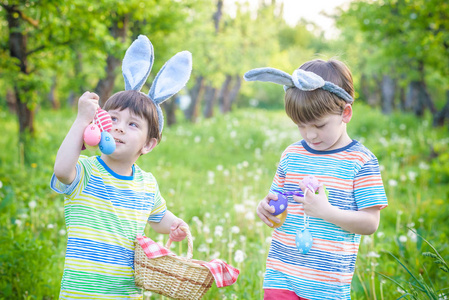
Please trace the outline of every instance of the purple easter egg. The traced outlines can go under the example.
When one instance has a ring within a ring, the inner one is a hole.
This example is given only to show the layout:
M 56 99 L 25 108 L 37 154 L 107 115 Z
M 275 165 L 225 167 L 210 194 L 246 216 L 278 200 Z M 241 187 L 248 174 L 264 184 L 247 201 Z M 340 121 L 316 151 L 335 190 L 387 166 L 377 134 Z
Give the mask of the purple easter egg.
M 269 205 L 274 207 L 275 209 L 275 213 L 274 211 L 273 215 L 278 215 L 284 212 L 287 208 L 288 204 L 288 200 L 286 196 L 278 193 L 277 196 L 278 196 L 278 200 L 271 200 L 269 201 Z

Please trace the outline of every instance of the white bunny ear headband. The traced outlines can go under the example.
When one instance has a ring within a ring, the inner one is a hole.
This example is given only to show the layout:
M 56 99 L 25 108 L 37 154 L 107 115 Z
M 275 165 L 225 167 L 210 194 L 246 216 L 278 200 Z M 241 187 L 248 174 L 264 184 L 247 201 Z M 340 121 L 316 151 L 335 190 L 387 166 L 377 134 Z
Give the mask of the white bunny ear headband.
M 192 54 L 188 51 L 183 51 L 178 53 L 168 60 L 158 73 L 149 91 L 148 96 L 154 103 L 156 107 L 159 121 L 159 132 L 162 132 L 164 120 L 160 104 L 181 90 L 189 80 L 192 68 Z M 131 90 L 140 91 L 143 85 L 146 81 L 153 65 L 154 57 L 154 52 L 153 47 L 149 39 L 143 35 L 139 35 L 138 37 L 127 50 L 122 63 L 122 71 L 125 82 L 125 90 Z
M 331 82 L 325 80 L 315 73 L 298 69 L 294 71 L 292 75 L 290 75 L 280 70 L 273 68 L 259 68 L 248 71 L 244 75 L 244 79 L 247 81 L 257 81 L 272 82 L 278 84 L 283 85 L 285 91 L 291 87 L 295 87 L 303 91 L 312 91 L 320 88 L 336 95 L 350 104 L 353 103 L 354 100 L 345 90 Z

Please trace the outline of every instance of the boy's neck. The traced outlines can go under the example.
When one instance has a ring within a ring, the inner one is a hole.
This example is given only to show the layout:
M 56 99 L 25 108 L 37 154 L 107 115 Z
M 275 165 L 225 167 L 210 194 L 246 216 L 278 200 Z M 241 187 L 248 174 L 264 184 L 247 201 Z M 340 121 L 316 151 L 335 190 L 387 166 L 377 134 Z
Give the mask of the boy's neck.
M 101 158 L 108 167 L 117 174 L 123 176 L 132 176 L 133 174 L 132 167 L 135 162 L 136 161 L 129 161 L 115 160 L 110 157 L 106 155 L 102 154 Z

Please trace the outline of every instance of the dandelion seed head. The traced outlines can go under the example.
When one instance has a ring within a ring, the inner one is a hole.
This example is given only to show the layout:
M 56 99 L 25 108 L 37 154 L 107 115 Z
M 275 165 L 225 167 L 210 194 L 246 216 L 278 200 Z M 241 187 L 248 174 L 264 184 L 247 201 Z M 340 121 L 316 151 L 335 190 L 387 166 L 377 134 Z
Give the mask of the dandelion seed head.
M 395 187 L 399 184 L 398 183 L 397 181 L 393 179 L 389 179 L 388 182 L 389 186 L 394 187 Z
M 231 233 L 236 234 L 238 234 L 240 232 L 240 228 L 237 226 L 232 226 L 231 229 Z
M 367 235 L 364 235 L 363 238 L 363 243 L 366 244 L 371 244 L 372 242 L 372 237 Z
M 399 236 L 399 240 L 402 244 L 403 243 L 407 242 L 407 236 L 403 235 Z
M 28 204 L 31 209 L 34 209 L 37 205 L 36 201 L 34 200 L 33 200 L 28 203 L 30 204 Z
M 248 220 L 254 220 L 255 218 L 255 216 L 253 212 L 251 211 L 247 212 L 245 215 L 245 219 Z
M 366 256 L 366 257 L 370 257 L 379 258 L 380 256 L 379 254 L 373 251 L 371 251 L 367 253 Z
M 246 255 L 245 254 L 242 250 L 236 250 L 234 254 L 234 260 L 235 262 L 240 263 L 244 261 Z

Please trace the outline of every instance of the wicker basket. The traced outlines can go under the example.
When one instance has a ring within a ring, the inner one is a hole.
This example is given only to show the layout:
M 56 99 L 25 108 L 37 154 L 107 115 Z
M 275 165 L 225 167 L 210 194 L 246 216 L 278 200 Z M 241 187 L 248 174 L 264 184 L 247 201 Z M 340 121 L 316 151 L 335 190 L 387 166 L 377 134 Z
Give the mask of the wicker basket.
M 136 286 L 174 299 L 201 299 L 203 296 L 212 285 L 214 279 L 209 269 L 200 265 L 201 261 L 191 259 L 193 246 L 191 233 L 187 227 L 181 228 L 187 233 L 188 247 L 187 258 L 169 255 L 151 259 L 147 257 L 142 248 L 137 240 L 135 242 L 135 256 L 134 260 L 135 282 Z M 170 238 L 165 247 L 169 248 L 171 244 Z

